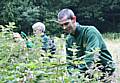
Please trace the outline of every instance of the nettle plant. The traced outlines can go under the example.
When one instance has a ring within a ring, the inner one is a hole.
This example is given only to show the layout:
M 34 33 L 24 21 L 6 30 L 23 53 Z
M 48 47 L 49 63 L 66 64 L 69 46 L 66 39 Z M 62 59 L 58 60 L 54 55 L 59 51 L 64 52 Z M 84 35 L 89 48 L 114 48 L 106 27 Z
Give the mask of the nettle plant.
M 92 49 L 92 52 L 86 51 L 85 50 L 85 55 L 82 56 L 77 58 L 76 53 L 80 50 L 77 50 L 78 47 L 74 42 L 72 48 L 68 48 L 69 51 L 72 51 L 73 55 L 74 56 L 68 56 L 72 58 L 72 60 L 68 60 L 68 63 L 75 66 L 76 67 L 72 69 L 72 68 L 68 70 L 71 72 L 72 72 L 71 77 L 71 81 L 77 83 L 98 83 L 105 82 L 109 83 L 113 78 L 112 76 L 110 77 L 108 73 L 109 73 L 109 70 L 111 70 L 109 66 L 113 66 L 111 65 L 106 65 L 106 70 L 107 71 L 103 72 L 100 70 L 104 68 L 104 67 L 100 62 L 100 49 L 98 48 Z M 80 73 L 79 66 L 80 64 L 84 64 L 88 70 L 86 71 L 84 72 L 86 73 Z M 92 58 L 92 63 L 88 65 L 86 61 L 87 60 L 89 59 Z M 103 76 L 104 78 L 101 80 L 101 79 Z M 108 64 L 110 63 L 109 61 Z
M 0 45 L 0 83 L 69 83 L 73 81 L 77 82 L 78 83 L 88 83 L 92 82 L 97 83 L 99 82 L 99 77 L 103 75 L 103 74 L 99 69 L 98 67 L 103 67 L 101 66 L 97 66 L 99 60 L 98 55 L 99 57 L 99 49 L 94 49 L 94 51 L 92 52 L 86 52 L 86 55 L 78 58 L 76 57 L 76 53 L 78 50 L 76 49 L 77 47 L 75 43 L 71 49 L 68 49 L 74 52 L 72 57 L 73 59 L 68 61 L 68 62 L 66 61 L 65 46 L 65 40 L 63 34 L 61 38 L 57 38 L 57 37 L 54 38 L 55 40 L 57 51 L 56 49 L 56 54 L 52 55 L 48 49 L 48 52 L 44 52 L 41 47 L 42 45 L 40 37 L 36 37 L 32 36 L 30 37 L 34 44 L 34 47 L 32 48 L 22 48 L 18 43 L 16 46 L 16 41 L 15 43 L 12 36 L 13 32 L 13 28 L 16 28 L 14 22 L 11 23 L 8 24 L 10 25 L 4 25 L 6 26 L 0 25 L 0 28 L 2 28 L 2 32 L 0 34 L 0 40 L 1 38 Z M 75 69 L 71 70 L 74 74 L 73 75 L 69 75 L 66 67 L 70 64 L 68 63 L 70 63 L 77 66 L 77 65 L 82 64 L 84 63 L 88 69 L 84 74 L 80 74 L 79 71 L 80 71 L 79 69 Z M 87 66 L 86 61 L 85 63 L 84 57 L 94 57 L 93 63 L 91 67 Z M 86 78 L 84 77 L 85 75 L 91 76 L 95 77 L 94 78 L 88 79 L 88 77 L 86 76 Z
M 32 42 L 33 40 L 34 46 L 33 48 L 26 48 L 20 47 L 22 46 L 18 44 L 17 45 L 15 41 L 14 43 L 13 34 L 13 28 L 17 28 L 15 27 L 15 23 L 9 23 L 9 25 L 4 25 L 6 26 L 0 25 L 0 28 L 2 28 L 2 32 L 0 34 L 0 40 L 1 38 L 0 45 L 0 82 L 3 83 L 19 83 L 17 82 L 24 83 L 47 82 L 53 83 L 60 82 L 69 81 L 66 75 L 66 64 L 64 60 L 62 59 L 65 59 L 65 56 L 61 56 L 60 52 L 57 51 L 63 50 L 63 41 L 62 41 L 58 43 L 62 45 L 58 45 L 57 43 L 57 49 L 58 47 L 56 54 L 52 55 L 51 54 L 49 51 L 49 49 L 47 53 L 42 50 L 41 47 L 42 45 L 40 37 L 31 37 Z M 59 41 L 60 39 L 58 38 L 54 38 Z

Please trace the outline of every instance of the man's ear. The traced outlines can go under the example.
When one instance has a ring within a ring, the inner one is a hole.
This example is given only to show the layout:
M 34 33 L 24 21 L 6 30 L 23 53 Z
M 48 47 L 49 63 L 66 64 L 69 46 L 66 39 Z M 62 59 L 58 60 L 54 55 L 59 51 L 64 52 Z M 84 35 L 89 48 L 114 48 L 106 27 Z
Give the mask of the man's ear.
M 73 22 L 76 22 L 76 16 L 73 16 L 72 18 Z

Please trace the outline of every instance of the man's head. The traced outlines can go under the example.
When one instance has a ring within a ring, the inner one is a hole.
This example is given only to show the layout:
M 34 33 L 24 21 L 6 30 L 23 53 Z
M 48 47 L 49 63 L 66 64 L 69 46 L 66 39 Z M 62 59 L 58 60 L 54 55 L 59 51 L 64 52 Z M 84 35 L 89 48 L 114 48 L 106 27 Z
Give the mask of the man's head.
M 13 33 L 13 38 L 21 38 L 21 35 L 20 34 L 16 32 L 17 33 Z
M 18 32 L 14 32 L 13 35 L 14 42 L 16 42 L 16 45 L 19 45 L 24 48 L 26 47 L 26 42 L 25 41 Z
M 33 28 L 33 33 L 36 35 L 40 34 L 45 32 L 45 25 L 43 23 L 39 22 L 38 22 L 34 24 L 33 23 L 32 30 Z
M 13 33 L 13 38 L 15 42 L 19 42 L 22 38 L 20 34 L 16 32 L 17 33 Z
M 65 32 L 70 33 L 74 33 L 74 32 L 76 28 L 76 17 L 73 12 L 72 10 L 68 9 L 62 9 L 58 14 L 58 21 L 61 26 L 62 26 L 65 31 Z

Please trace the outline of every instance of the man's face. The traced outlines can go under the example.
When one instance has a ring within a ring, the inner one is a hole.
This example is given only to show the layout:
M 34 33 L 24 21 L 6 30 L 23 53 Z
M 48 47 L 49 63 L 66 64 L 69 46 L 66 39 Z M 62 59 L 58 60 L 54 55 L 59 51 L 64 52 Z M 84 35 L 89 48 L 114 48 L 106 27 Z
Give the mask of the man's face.
M 64 18 L 60 20 L 59 23 L 62 27 L 63 30 L 67 33 L 74 33 L 75 29 L 75 24 L 74 20 L 70 19 L 67 19 L 66 15 L 65 17 L 62 17 Z

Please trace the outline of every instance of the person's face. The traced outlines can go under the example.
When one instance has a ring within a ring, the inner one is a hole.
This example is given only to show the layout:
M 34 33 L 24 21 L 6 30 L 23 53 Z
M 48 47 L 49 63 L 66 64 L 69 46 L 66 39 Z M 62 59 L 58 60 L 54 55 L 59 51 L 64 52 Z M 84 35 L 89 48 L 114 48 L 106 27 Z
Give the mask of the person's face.
M 63 27 L 61 28 L 67 33 L 74 33 L 75 31 L 75 27 L 76 29 L 75 24 L 76 19 L 67 19 L 66 17 L 62 17 L 64 18 L 60 21 L 59 20 L 59 24 Z
M 15 42 L 18 42 L 23 38 L 19 37 L 13 37 L 13 38 Z
M 33 30 L 34 35 L 38 35 L 42 33 L 42 31 L 39 27 Z

